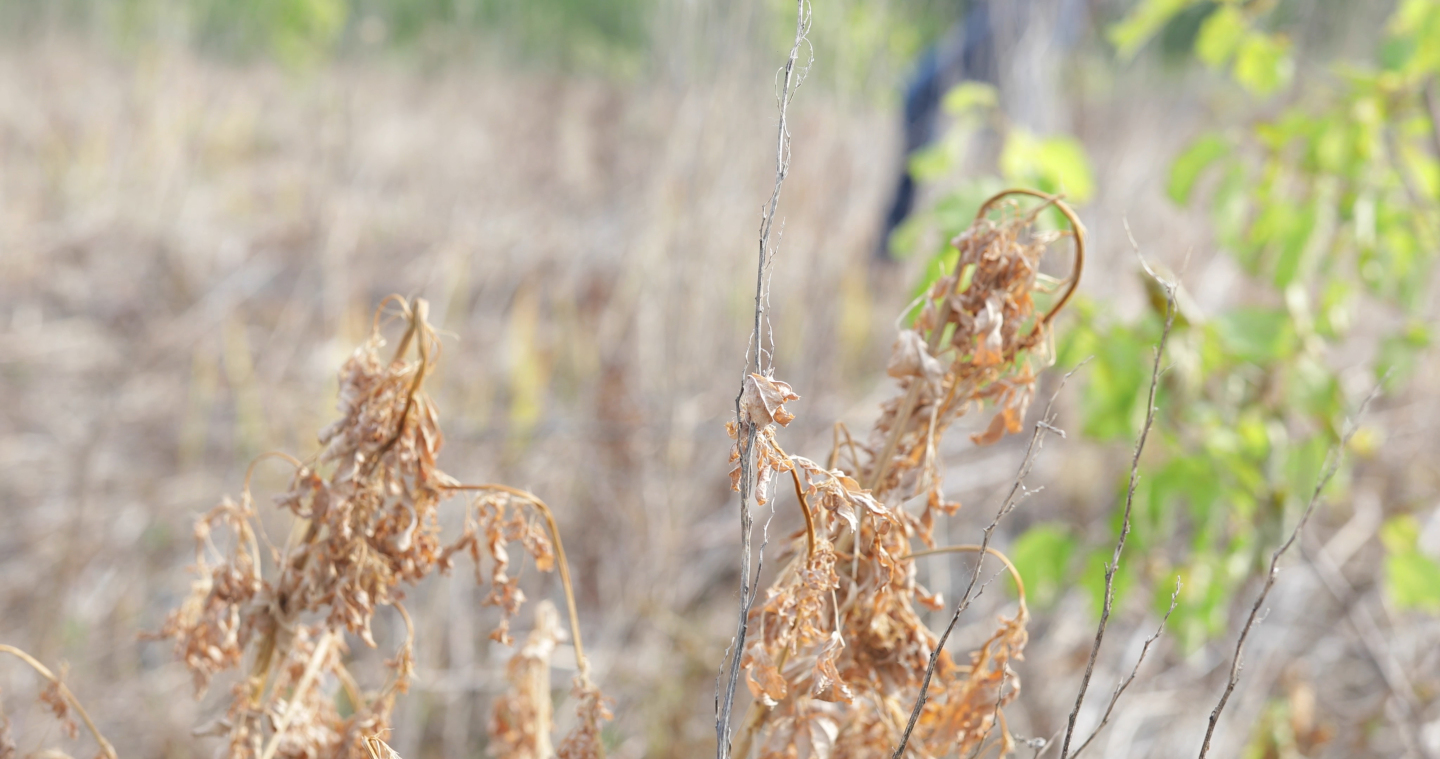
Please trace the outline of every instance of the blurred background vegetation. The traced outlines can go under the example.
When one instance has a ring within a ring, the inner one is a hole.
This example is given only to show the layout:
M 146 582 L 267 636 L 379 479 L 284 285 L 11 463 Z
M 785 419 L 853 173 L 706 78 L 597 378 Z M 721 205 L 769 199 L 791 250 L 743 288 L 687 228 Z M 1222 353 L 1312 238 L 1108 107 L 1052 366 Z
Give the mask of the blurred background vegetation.
M 773 172 L 771 77 L 792 36 L 794 4 L 775 0 L 0 0 L 0 312 L 5 424 L 0 447 L 0 638 L 70 660 L 77 691 L 111 689 L 96 707 L 128 754 L 185 756 L 209 748 L 188 733 L 214 703 L 175 705 L 184 681 L 159 645 L 135 640 L 184 589 L 190 516 L 235 487 L 250 457 L 275 446 L 306 453 L 331 414 L 334 369 L 364 331 L 371 305 L 393 288 L 430 296 L 451 335 L 439 391 L 455 470 L 530 487 L 553 503 L 576 535 L 583 603 L 620 717 L 610 737 L 615 756 L 688 756 L 707 749 L 712 674 L 723 648 L 735 573 L 722 427 L 744 343 L 752 229 Z M 779 373 L 804 396 L 794 452 L 821 458 L 835 417 L 863 430 L 875 411 L 896 316 L 948 260 L 947 245 L 987 195 L 1012 183 L 1063 193 L 1081 209 L 1093 245 L 1079 297 L 1059 324 L 1055 363 L 1064 371 L 1093 356 L 1060 400 L 1068 439 L 1047 450 L 1034 479 L 1046 486 L 996 538 L 1024 573 L 1036 614 L 1018 731 L 1048 737 L 1064 719 L 1092 629 L 1165 304 L 1131 246 L 1182 289 L 1120 585 L 1124 645 L 1100 662 L 1102 683 L 1117 678 L 1183 579 L 1165 650 L 1104 754 L 1162 757 L 1193 750 L 1234 633 L 1271 551 L 1294 523 L 1357 402 L 1382 379 L 1386 395 L 1365 418 L 1255 645 L 1224 756 L 1440 756 L 1440 509 L 1436 251 L 1440 249 L 1440 6 L 1436 0 L 1027 0 L 1013 4 L 998 78 L 947 89 L 937 140 L 903 156 L 902 102 L 918 58 L 951 35 L 976 3 L 935 0 L 839 0 L 815 4 L 810 75 L 795 105 L 795 159 L 774 298 Z M 497 661 L 472 592 L 433 584 L 415 590 L 424 686 L 398 720 L 405 757 L 480 755 Z M 1022 451 L 1010 440 L 991 449 L 949 448 L 947 485 L 967 506 L 941 533 L 969 543 Z M 883 215 L 902 172 L 919 182 L 916 212 L 887 237 Z M 966 567 L 933 559 L 925 585 L 952 591 Z M 981 614 L 956 647 L 987 630 Z M 782 508 L 776 534 L 797 526 Z

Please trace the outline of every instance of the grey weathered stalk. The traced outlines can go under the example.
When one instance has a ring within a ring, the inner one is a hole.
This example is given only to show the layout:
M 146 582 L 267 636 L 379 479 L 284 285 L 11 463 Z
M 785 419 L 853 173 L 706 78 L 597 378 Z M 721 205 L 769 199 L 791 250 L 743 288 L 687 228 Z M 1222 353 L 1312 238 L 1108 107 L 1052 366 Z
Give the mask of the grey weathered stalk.
M 752 542 L 753 517 L 751 507 L 756 484 L 755 448 L 760 430 L 742 413 L 741 404 L 747 374 L 769 374 L 771 370 L 763 342 L 766 298 L 766 274 L 773 254 L 770 239 L 783 183 L 788 173 L 790 154 L 787 109 L 795 90 L 803 80 L 805 69 L 797 66 L 810 22 L 809 6 L 806 0 L 798 0 L 794 44 L 780 73 L 783 78 L 778 94 L 779 123 L 776 140 L 776 174 L 771 196 L 763 207 L 759 232 L 757 273 L 753 327 L 749 345 L 753 351 L 742 374 L 740 390 L 735 399 L 736 435 L 741 442 L 740 475 L 741 580 L 736 633 L 728 654 L 728 671 L 722 692 L 717 682 L 716 703 L 717 759 L 727 759 L 730 755 L 733 708 L 748 630 L 748 618 L 755 596 L 752 580 L 758 576 L 758 568 L 752 572 L 753 555 Z

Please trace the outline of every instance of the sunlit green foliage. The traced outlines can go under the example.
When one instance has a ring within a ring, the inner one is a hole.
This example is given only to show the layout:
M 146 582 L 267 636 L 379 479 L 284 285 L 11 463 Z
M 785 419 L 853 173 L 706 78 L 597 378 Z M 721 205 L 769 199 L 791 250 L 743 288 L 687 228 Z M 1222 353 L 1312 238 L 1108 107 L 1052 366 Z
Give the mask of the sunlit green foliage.
M 1419 550 L 1420 525 L 1413 516 L 1403 515 L 1389 520 L 1381 529 L 1381 539 L 1387 550 L 1385 565 L 1386 592 L 1395 606 L 1402 609 L 1416 608 L 1440 613 L 1440 564 Z
M 636 69 L 652 45 L 652 21 L 660 0 L 302 0 L 0 0 L 0 30 L 26 35 L 43 28 L 71 28 L 92 32 L 96 38 L 112 37 L 124 46 L 143 46 L 153 42 L 183 40 L 202 51 L 233 59 L 271 58 L 291 67 L 311 65 L 351 51 L 380 49 L 404 51 L 419 48 L 459 51 L 474 48 L 487 48 L 586 71 L 630 71 Z
M 1117 594 L 1139 587 L 1151 589 L 1157 611 L 1165 611 L 1176 574 L 1184 585 L 1171 625 L 1189 648 L 1225 630 L 1229 600 L 1242 582 L 1262 567 L 1308 500 L 1351 405 L 1330 359 L 1334 346 L 1349 334 L 1362 308 L 1368 330 L 1399 323 L 1389 334 L 1365 334 L 1376 345 L 1370 365 L 1391 391 L 1405 384 L 1419 352 L 1431 346 L 1433 330 L 1418 310 L 1440 240 L 1440 126 L 1434 122 L 1440 91 L 1425 93 L 1440 73 L 1440 1 L 1436 0 L 1403 0 L 1391 19 L 1375 64 L 1335 64 L 1270 119 L 1201 135 L 1171 163 L 1167 191 L 1174 203 L 1208 208 L 1217 243 L 1267 296 L 1203 315 L 1182 291 L 1157 402 L 1161 411 L 1141 468 L 1127 553 L 1117 572 Z M 1093 355 L 1083 375 L 1082 430 L 1093 439 L 1124 445 L 1133 439 L 1143 419 L 1152 356 L 1164 322 L 1165 298 L 1148 276 L 1151 309 L 1131 324 L 1083 299 L 1072 305 L 1056 362 L 1065 368 Z M 1108 33 L 1122 59 L 1131 58 L 1179 18 L 1194 23 L 1190 43 L 1201 64 L 1226 74 L 1242 91 L 1261 99 L 1291 87 L 1295 65 L 1293 45 L 1258 3 L 1143 0 Z M 967 83 L 946 99 L 957 125 L 940 143 L 915 157 L 911 169 L 923 180 L 954 173 L 974 134 L 988 127 L 1003 142 L 996 171 L 1006 182 L 1027 184 L 1083 201 L 1094 186 L 1082 147 L 1065 136 L 1040 138 L 1006 124 L 987 88 Z M 1387 591 L 1399 607 L 1440 609 L 1440 568 L 1416 547 L 1415 532 L 1403 520 L 1386 525 Z M 1073 558 L 1065 527 L 1042 523 L 1016 543 L 1026 577 L 1046 588 L 1056 575 L 1055 561 L 1035 557 L 1045 548 L 1084 568 L 1082 581 L 1098 602 L 1112 545 L 1089 546 L 1089 558 Z M 1001 180 L 966 182 L 893 238 L 901 252 L 918 252 L 922 229 L 938 227 L 944 240 L 963 227 L 981 201 Z M 1344 466 L 1330 488 L 1341 493 L 1349 484 Z M 1117 481 L 1117 504 L 1123 504 L 1125 481 Z

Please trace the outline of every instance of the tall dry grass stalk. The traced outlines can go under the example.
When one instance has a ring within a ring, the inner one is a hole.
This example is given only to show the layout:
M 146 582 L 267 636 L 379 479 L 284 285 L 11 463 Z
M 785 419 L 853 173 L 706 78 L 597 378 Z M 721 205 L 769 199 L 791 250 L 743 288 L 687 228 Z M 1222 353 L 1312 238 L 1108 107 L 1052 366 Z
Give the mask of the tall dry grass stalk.
M 943 600 L 917 583 L 915 540 L 929 550 L 956 550 L 998 555 L 986 546 L 937 547 L 934 535 L 935 516 L 953 513 L 960 505 L 944 498 L 938 449 L 943 434 L 959 417 L 990 407 L 994 417 L 973 441 L 984 446 L 1019 430 L 1033 395 L 1038 371 L 1052 360 L 1049 323 L 1075 289 L 1083 263 L 1083 227 L 1064 201 L 1038 193 L 1012 190 L 988 200 L 969 229 L 952 242 L 960 254 L 954 270 L 936 281 L 923 296 L 913 326 L 899 331 L 887 371 L 900 385 L 868 435 L 857 440 L 840 424 L 826 465 L 784 452 L 775 432 L 795 418 L 785 405 L 799 397 L 788 384 L 755 372 L 747 378 L 736 422 L 731 422 L 733 485 L 744 488 L 745 430 L 755 429 L 753 501 L 768 502 L 767 481 L 776 474 L 789 474 L 807 526 L 787 546 L 788 562 L 747 620 L 757 635 L 744 649 L 742 665 L 754 701 L 739 729 L 734 757 L 874 757 L 907 743 L 917 755 L 962 755 L 996 743 L 1004 754 L 1013 744 L 1002 712 L 1021 686 L 1010 664 L 1023 656 L 1028 615 L 1017 572 L 1005 561 L 1020 590 L 1019 608 L 962 664 L 943 651 L 943 638 L 923 623 L 916 605 L 941 610 Z M 1034 295 L 1043 284 L 1039 260 L 1049 245 L 1068 235 L 1075 244 L 1075 268 L 1047 312 L 1038 309 Z M 1054 204 L 1070 222 L 1069 232 L 1040 231 L 1037 214 Z M 1039 208 L 1023 212 L 1016 195 L 1033 195 L 1045 201 Z
M 260 528 L 248 475 L 239 502 L 227 499 L 196 522 L 196 578 L 189 598 L 167 618 L 159 636 L 171 639 L 202 693 L 217 673 L 246 665 L 226 715 L 210 729 L 226 738 L 232 759 L 363 757 L 377 750 L 371 739 L 387 732 L 396 697 L 407 690 L 414 674 L 414 628 L 402 602 L 403 585 L 452 568 L 456 554 L 467 552 L 475 562 L 476 580 L 490 586 L 485 603 L 501 610 L 492 638 L 508 644 L 510 622 L 526 599 L 510 569 L 510 545 L 517 544 L 542 572 L 560 567 L 579 669 L 574 684 L 579 724 L 561 742 L 559 757 L 601 757 L 599 725 L 611 717 L 583 653 L 568 565 L 549 506 L 530 493 L 500 485 L 463 485 L 437 468 L 435 460 L 443 442 L 438 411 L 423 389 L 441 357 L 441 344 L 427 318 L 427 302 L 390 296 L 377 309 L 371 334 L 339 371 L 339 419 L 318 434 L 322 449 L 306 461 L 276 453 L 260 457 L 285 460 L 294 470 L 289 489 L 275 503 L 296 518 L 283 546 L 273 545 Z M 518 690 L 498 706 L 494 740 L 512 756 L 538 756 L 549 744 L 548 685 L 540 682 L 557 635 L 553 609 L 541 609 L 536 632 L 517 654 L 511 680 Z M 393 607 L 407 629 L 378 689 L 364 690 L 347 666 L 348 636 L 375 647 L 371 624 L 377 611 Z M 446 543 L 437 516 L 443 501 L 468 494 L 463 534 Z M 388 360 L 381 358 L 383 327 L 398 319 L 405 331 Z M 520 729 L 502 715 L 528 714 Z

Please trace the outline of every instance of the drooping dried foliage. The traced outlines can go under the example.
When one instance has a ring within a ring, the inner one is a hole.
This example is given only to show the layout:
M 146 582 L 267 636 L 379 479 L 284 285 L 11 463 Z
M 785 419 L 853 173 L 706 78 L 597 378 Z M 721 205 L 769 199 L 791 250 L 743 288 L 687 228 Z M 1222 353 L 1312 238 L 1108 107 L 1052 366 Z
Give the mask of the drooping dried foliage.
M 789 562 L 749 616 L 754 635 L 744 653 L 745 677 L 754 701 L 737 737 L 734 757 L 872 757 L 889 755 L 900 738 L 939 637 L 922 620 L 915 605 L 940 610 L 944 601 L 918 584 L 914 550 L 935 547 L 933 530 L 937 514 L 952 514 L 960 506 L 944 498 L 937 452 L 942 435 L 959 417 L 988 408 L 994 416 L 973 442 L 984 446 L 1018 430 L 1035 390 L 1036 372 L 1051 360 L 1048 321 L 1063 304 L 1078 277 L 1082 241 L 1076 237 L 1077 266 L 1048 313 L 1039 312 L 1033 296 L 1044 283 L 1038 268 L 1045 249 L 1064 236 L 1084 234 L 1067 207 L 1052 198 L 1071 221 L 1072 232 L 1041 231 L 1036 221 L 1039 209 L 1023 213 L 1015 200 L 998 196 L 988 203 L 972 226 L 952 242 L 960 254 L 955 269 L 928 288 L 912 325 L 897 336 L 887 372 L 900 384 L 867 438 L 855 441 L 840 425 L 827 466 L 782 451 L 774 425 L 786 426 L 794 416 L 782 405 L 798 397 L 786 383 L 753 374 L 746 383 L 740 413 L 757 426 L 755 500 L 766 501 L 766 480 L 778 472 L 791 476 L 807 527 L 788 544 Z M 1015 698 L 1021 685 L 1010 664 L 1023 656 L 1028 616 L 1022 590 L 1017 612 L 1001 619 L 992 637 L 960 663 L 941 651 L 925 705 L 909 743 L 915 756 L 963 756 L 985 744 L 1009 751 L 1013 742 L 1004 726 L 1003 707 Z M 731 459 L 739 469 L 739 441 Z M 988 218 L 992 205 L 1000 219 Z
M 202 693 L 217 673 L 245 666 L 227 713 L 212 730 L 228 738 L 228 755 L 236 759 L 363 757 L 378 751 L 374 737 L 387 731 L 396 696 L 406 691 L 413 676 L 413 628 L 401 602 L 403 588 L 437 571 L 447 572 L 461 551 L 474 558 L 477 581 L 490 584 L 486 603 L 500 608 L 501 618 L 492 637 L 508 644 L 510 621 L 526 599 L 510 573 L 510 544 L 518 543 L 540 571 L 561 570 L 579 666 L 575 687 L 579 720 L 564 744 L 572 757 L 601 756 L 598 724 L 609 716 L 582 652 L 565 556 L 549 507 L 530 493 L 496 485 L 462 485 L 435 466 L 442 440 L 437 409 L 424 391 L 424 382 L 436 367 L 441 345 L 428 321 L 426 302 L 392 296 L 380 305 L 372 335 L 339 370 L 339 419 L 319 434 L 321 450 L 306 462 L 275 453 L 295 468 L 288 490 L 274 501 L 295 516 L 294 528 L 283 546 L 272 545 L 260 530 L 248 480 L 238 502 L 226 498 L 196 523 L 196 578 L 189 596 L 167 619 L 159 636 L 171 639 Z M 494 740 L 513 756 L 541 756 L 550 742 L 548 656 L 558 640 L 553 608 L 541 609 L 538 626 L 511 666 L 511 682 L 518 690 L 498 706 Z M 389 606 L 402 618 L 406 631 L 378 689 L 364 692 L 347 667 L 348 637 L 376 647 L 371 625 L 376 613 Z M 470 492 L 463 534 L 446 544 L 438 516 L 442 501 Z M 383 317 L 393 304 L 406 330 L 389 360 L 381 359 Z

